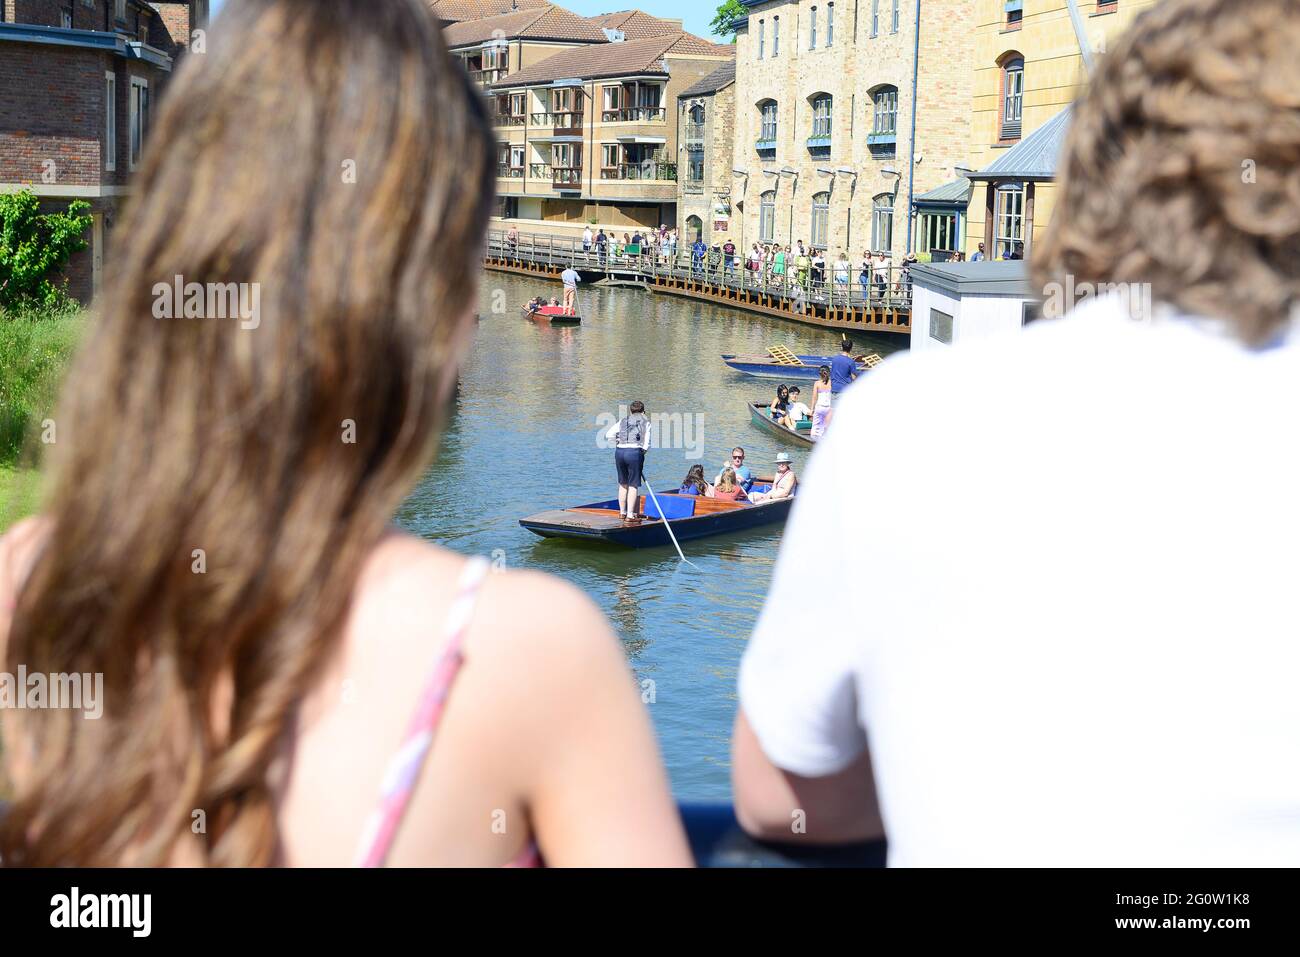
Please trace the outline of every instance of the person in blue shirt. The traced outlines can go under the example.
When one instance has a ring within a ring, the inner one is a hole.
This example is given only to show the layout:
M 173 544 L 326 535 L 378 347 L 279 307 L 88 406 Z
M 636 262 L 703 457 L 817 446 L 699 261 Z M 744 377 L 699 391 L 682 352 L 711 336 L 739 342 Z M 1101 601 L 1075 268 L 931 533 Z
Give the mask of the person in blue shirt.
M 697 464 L 690 468 L 679 490 L 679 494 L 695 496 L 707 496 L 711 487 L 705 480 L 703 466 Z
M 856 379 L 858 374 L 857 365 L 851 354 L 853 344 L 851 340 L 843 339 L 841 346 L 841 353 L 831 359 L 831 373 L 832 395 L 837 395 L 842 392 Z
M 747 493 L 754 482 L 754 478 L 749 468 L 744 464 L 746 455 L 744 448 L 737 447 L 732 450 L 731 460 L 723 464 L 713 484 L 716 485 L 721 481 L 722 471 L 728 468 L 733 469 L 738 480 Z
M 708 250 L 707 245 L 703 242 L 702 238 L 698 238 L 692 247 L 692 255 L 693 271 L 698 274 L 702 271 L 703 262 Z

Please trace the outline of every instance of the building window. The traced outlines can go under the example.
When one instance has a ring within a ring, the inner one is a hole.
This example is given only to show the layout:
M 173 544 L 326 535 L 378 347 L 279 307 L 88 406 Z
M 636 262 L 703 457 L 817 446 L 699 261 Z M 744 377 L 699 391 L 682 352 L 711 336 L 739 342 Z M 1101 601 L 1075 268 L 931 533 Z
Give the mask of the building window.
M 810 40 L 809 49 L 812 50 L 816 49 L 817 41 L 817 15 L 818 11 L 816 5 L 811 8 L 810 35 Z
M 873 212 L 871 250 L 875 252 L 889 252 L 892 248 L 893 200 L 891 194 L 880 194 L 873 199 Z
M 105 76 L 106 88 L 105 143 L 104 141 L 105 171 L 115 171 L 117 150 L 116 127 L 116 78 L 114 72 L 106 72 Z
M 897 127 L 898 92 L 896 87 L 888 86 L 879 89 L 873 95 L 874 117 L 873 134 L 896 134 Z
M 510 148 L 510 159 L 509 163 L 511 171 L 519 171 L 513 175 L 522 176 L 525 151 L 524 146 L 520 145 L 512 145 Z
M 697 104 L 690 109 L 689 114 L 689 122 L 697 126 L 702 126 L 705 121 L 705 110 L 703 106 Z
M 1110 13 L 1116 12 L 1118 8 L 1118 0 L 1097 0 L 1097 6 L 1096 10 L 1097 14 Z
M 871 25 L 871 37 L 877 37 L 879 30 L 879 6 L 880 0 L 873 0 L 872 6 Z
M 834 35 L 834 3 L 832 2 L 827 4 L 826 15 L 826 46 L 829 47 L 833 45 Z
M 1013 56 L 1003 61 L 1002 74 L 1003 96 L 999 139 L 1004 140 L 1013 140 L 1021 138 L 1024 88 L 1024 59 L 1018 56 Z
M 811 245 L 824 249 L 828 246 L 829 206 L 830 192 L 821 192 L 814 195 L 812 199 L 811 222 Z
M 997 192 L 996 209 L 996 241 L 994 259 L 1005 259 L 1014 251 L 1017 243 L 1023 242 L 1023 220 L 1025 193 L 1021 186 L 1001 187 Z
M 920 216 L 919 252 L 955 252 L 957 239 L 957 214 L 953 212 L 923 212 Z
M 774 237 L 775 203 L 776 192 L 773 190 L 762 193 L 760 200 L 760 217 L 759 226 L 760 240 L 764 242 L 772 242 Z
M 601 161 L 602 170 L 616 170 L 620 164 L 621 159 L 620 154 L 620 144 L 602 144 Z
M 774 16 L 773 21 L 773 48 L 772 55 L 775 59 L 779 54 L 779 49 L 780 35 L 779 31 L 780 25 L 780 20 L 779 16 Z
M 61 27 L 64 29 L 72 29 L 72 10 L 63 10 L 61 13 Z
M 1006 18 L 1005 22 L 1008 29 L 1016 29 L 1021 26 L 1023 19 L 1023 0 L 1005 0 L 1005 6 Z
M 701 218 L 695 215 L 687 216 L 685 223 L 686 227 L 686 242 L 687 246 L 691 246 L 702 237 L 703 231 L 703 224 Z
M 765 40 L 765 21 L 761 18 L 759 21 L 759 39 L 757 51 L 757 59 L 764 59 Z
M 900 22 L 900 0 L 893 0 L 892 17 L 892 32 L 896 34 L 899 32 Z
M 832 105 L 832 97 L 827 94 L 819 94 L 812 100 L 812 137 L 817 138 L 824 138 L 829 139 L 831 135 Z
M 148 80 L 133 76 L 130 81 L 129 110 L 129 168 L 134 171 L 140 159 L 149 121 L 149 99 Z
M 930 337 L 945 344 L 951 344 L 953 340 L 953 316 L 932 308 L 930 313 L 929 330 Z
M 622 106 L 622 87 L 618 85 L 607 85 L 602 88 L 602 121 L 613 121 L 618 119 L 618 113 Z
M 704 151 L 701 149 L 687 149 L 687 181 L 691 183 L 701 183 L 704 179 Z
M 772 100 L 767 100 L 760 104 L 761 117 L 759 149 L 775 150 L 777 136 L 777 113 L 778 107 L 776 102 Z
M 115 0 L 115 19 L 119 22 L 125 22 L 126 18 L 126 0 Z

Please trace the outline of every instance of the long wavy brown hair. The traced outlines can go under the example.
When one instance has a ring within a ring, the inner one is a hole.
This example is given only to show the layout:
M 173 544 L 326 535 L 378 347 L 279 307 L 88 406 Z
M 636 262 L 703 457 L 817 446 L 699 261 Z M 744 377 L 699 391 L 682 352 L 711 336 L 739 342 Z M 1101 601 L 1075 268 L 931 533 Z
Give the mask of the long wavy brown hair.
M 274 863 L 278 840 L 270 774 L 302 702 L 336 647 L 359 568 L 430 458 L 466 340 L 492 189 L 492 146 L 481 101 L 443 46 L 438 27 L 423 0 L 231 0 L 204 54 L 191 53 L 169 89 L 112 252 L 110 282 L 62 397 L 43 547 L 18 599 L 6 656 L 10 671 L 104 674 L 104 717 L 96 722 L 67 709 L 25 713 L 7 744 L 33 760 L 0 827 L 0 855 L 6 865 L 150 865 L 184 857 L 222 866 Z M 156 285 L 177 278 L 187 283 L 251 283 L 260 287 L 260 324 L 217 318 L 155 318 Z
M 1072 275 L 1076 283 L 1149 283 L 1153 299 L 1192 313 L 1231 320 L 1242 339 L 1256 345 L 1276 335 L 1300 302 L 1300 11 L 1295 0 L 1165 0 L 1141 15 L 1101 60 L 1086 94 L 1076 103 L 1064 156 L 1059 199 L 1048 235 L 1033 254 L 1034 279 L 1044 287 Z

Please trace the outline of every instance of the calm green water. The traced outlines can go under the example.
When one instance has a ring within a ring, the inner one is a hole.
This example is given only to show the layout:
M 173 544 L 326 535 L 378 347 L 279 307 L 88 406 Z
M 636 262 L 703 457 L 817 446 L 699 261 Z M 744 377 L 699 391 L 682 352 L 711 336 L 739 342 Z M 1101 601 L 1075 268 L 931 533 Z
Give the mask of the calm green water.
M 718 358 L 723 353 L 764 352 L 769 345 L 783 344 L 797 353 L 831 354 L 839 348 L 839 334 L 630 288 L 580 289 L 580 328 L 547 328 L 522 320 L 517 307 L 534 294 L 559 295 L 558 284 L 491 272 L 483 280 L 480 326 L 438 462 L 398 515 L 405 528 L 462 553 L 490 555 L 509 567 L 538 569 L 560 576 L 586 591 L 605 612 L 621 639 L 639 681 L 653 681 L 651 712 L 677 798 L 691 800 L 729 800 L 729 737 L 736 706 L 735 685 L 739 659 L 763 602 L 781 535 L 780 526 L 685 544 L 683 549 L 700 570 L 681 565 L 672 547 L 630 551 L 538 538 L 518 525 L 518 519 L 538 511 L 610 498 L 617 494 L 612 450 L 599 447 L 598 434 L 622 404 L 641 399 L 649 412 L 682 416 L 669 422 L 677 448 L 650 449 L 645 472 L 658 488 L 675 485 L 697 461 L 711 479 L 735 444 L 746 448 L 749 464 L 768 475 L 776 452 L 791 451 L 798 472 L 808 452 L 761 432 L 750 423 L 745 401 L 770 400 L 777 383 L 735 375 Z M 906 345 L 902 335 L 860 337 L 861 350 L 886 354 Z

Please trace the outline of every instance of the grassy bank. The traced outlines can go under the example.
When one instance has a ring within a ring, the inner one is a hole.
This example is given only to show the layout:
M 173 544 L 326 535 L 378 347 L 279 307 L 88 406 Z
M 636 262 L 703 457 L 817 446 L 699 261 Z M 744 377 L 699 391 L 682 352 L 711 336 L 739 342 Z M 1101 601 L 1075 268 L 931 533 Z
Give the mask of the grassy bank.
M 39 473 L 28 466 L 36 461 L 31 453 L 39 451 L 39 431 L 44 420 L 51 417 L 59 382 L 78 341 L 85 319 L 76 303 L 60 309 L 24 309 L 0 312 L 0 530 L 6 529 L 20 518 L 35 511 L 39 503 Z

